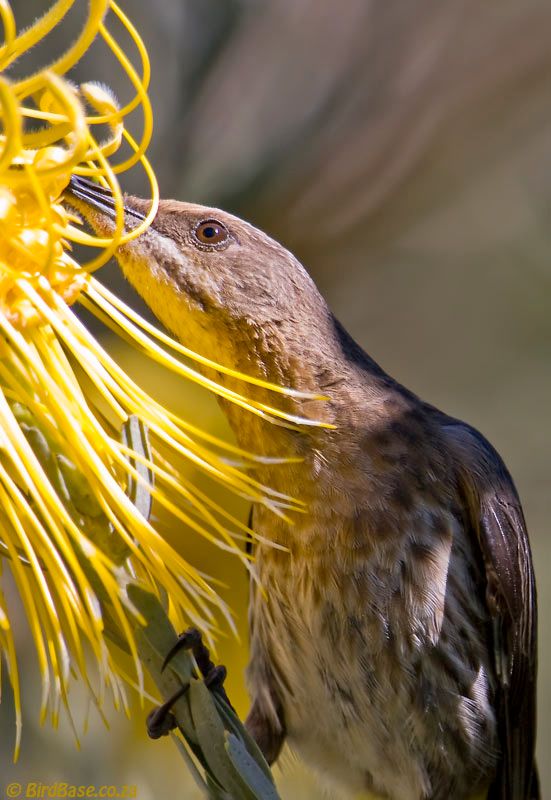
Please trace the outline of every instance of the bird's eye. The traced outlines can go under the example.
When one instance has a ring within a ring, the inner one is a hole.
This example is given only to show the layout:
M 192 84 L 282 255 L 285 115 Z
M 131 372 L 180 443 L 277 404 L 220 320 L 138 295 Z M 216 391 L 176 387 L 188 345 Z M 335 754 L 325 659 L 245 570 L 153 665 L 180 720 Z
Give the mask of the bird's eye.
M 199 244 L 214 247 L 219 247 L 228 243 L 231 237 L 229 231 L 223 223 L 213 219 L 199 222 L 194 229 L 193 234 Z

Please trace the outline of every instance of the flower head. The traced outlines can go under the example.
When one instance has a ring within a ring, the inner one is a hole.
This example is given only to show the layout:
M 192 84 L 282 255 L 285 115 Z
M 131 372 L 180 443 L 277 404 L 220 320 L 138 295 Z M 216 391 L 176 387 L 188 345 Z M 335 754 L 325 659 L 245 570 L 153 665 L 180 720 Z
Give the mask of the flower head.
M 86 681 L 99 707 L 108 686 L 117 704 L 124 704 L 124 674 L 106 634 L 132 653 L 140 685 L 142 676 L 132 628 L 140 618 L 124 590 L 129 580 L 138 580 L 160 596 L 167 592 L 170 617 L 179 629 L 192 622 L 207 631 L 215 626 L 215 609 L 229 615 L 219 597 L 202 575 L 167 543 L 149 520 L 150 501 L 157 501 L 188 528 L 246 559 L 238 540 L 251 531 L 191 484 L 175 466 L 171 454 L 185 457 L 218 481 L 279 514 L 302 507 L 300 502 L 271 491 L 229 462 L 228 455 L 248 463 L 264 460 L 199 430 L 156 401 L 124 372 L 75 315 L 72 306 L 77 300 L 111 328 L 169 368 L 274 423 L 295 426 L 307 422 L 218 385 L 179 359 L 183 355 L 226 372 L 225 368 L 196 355 L 142 319 L 92 275 L 122 243 L 144 231 L 155 215 L 158 195 L 154 174 L 144 154 L 153 128 L 148 94 L 149 66 L 144 45 L 124 13 L 111 0 L 90 0 L 87 21 L 76 42 L 45 69 L 13 82 L 4 75 L 9 65 L 50 31 L 74 4 L 68 0 L 59 0 L 39 20 L 20 34 L 8 2 L 0 2 L 5 41 L 0 50 L 0 371 L 0 552 L 12 573 L 28 617 L 41 670 L 43 686 L 41 716 L 57 721 L 61 703 L 67 708 L 71 673 Z M 117 228 L 109 240 L 90 236 L 59 200 L 72 174 L 94 179 L 113 193 L 117 210 Z M 133 89 L 133 98 L 121 108 L 107 88 L 91 82 L 75 88 L 64 76 L 98 36 L 114 52 Z M 144 169 L 151 185 L 151 210 L 138 228 L 124 232 L 122 198 L 117 175 L 138 164 Z M 15 699 L 19 738 L 21 711 L 20 686 L 9 604 L 0 585 L 0 646 L 6 658 Z M 139 75 L 109 30 L 109 14 L 122 21 L 134 43 L 141 63 Z M 125 118 L 141 106 L 144 123 L 139 141 L 125 128 Z M 72 257 L 71 242 L 96 248 L 99 252 L 85 265 Z M 99 670 L 99 682 L 92 686 L 85 650 L 92 651 Z M 93 132 L 100 126 L 109 130 L 108 139 L 99 141 Z M 264 384 L 277 393 L 300 395 L 289 390 Z M 132 154 L 117 161 L 123 143 Z

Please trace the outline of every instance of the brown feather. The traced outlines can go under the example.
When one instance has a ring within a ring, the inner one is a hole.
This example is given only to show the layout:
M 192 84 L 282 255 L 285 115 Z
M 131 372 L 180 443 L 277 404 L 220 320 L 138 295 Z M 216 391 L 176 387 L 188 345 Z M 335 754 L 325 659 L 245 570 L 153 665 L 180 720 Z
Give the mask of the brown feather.
M 461 486 L 472 529 L 478 539 L 485 568 L 487 604 L 493 621 L 495 669 L 499 684 L 495 700 L 501 753 L 496 776 L 489 793 L 489 800 L 537 800 L 539 796 L 537 773 L 534 760 L 535 735 L 537 655 L 536 642 L 537 612 L 535 581 L 530 547 L 523 513 L 513 481 L 498 453 L 476 430 L 456 420 L 444 419 L 444 429 L 449 437 L 451 447 L 457 449 Z

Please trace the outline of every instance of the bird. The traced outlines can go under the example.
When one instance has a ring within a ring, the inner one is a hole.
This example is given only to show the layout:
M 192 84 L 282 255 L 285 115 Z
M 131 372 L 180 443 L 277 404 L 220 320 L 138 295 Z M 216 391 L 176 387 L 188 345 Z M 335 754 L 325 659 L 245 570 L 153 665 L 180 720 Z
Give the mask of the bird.
M 285 742 L 330 785 L 351 794 L 366 791 L 390 800 L 466 800 L 487 789 L 490 800 L 538 800 L 540 795 L 535 761 L 537 600 L 531 551 L 521 504 L 513 481 L 497 450 L 475 428 L 427 403 L 384 371 L 351 337 L 330 310 L 307 271 L 289 251 L 256 227 L 222 210 L 174 200 L 162 200 L 151 226 L 136 239 L 119 247 L 116 256 L 124 274 L 162 324 L 189 347 L 230 368 L 311 396 L 282 398 L 282 408 L 325 425 L 300 429 L 271 425 L 226 400 L 219 401 L 241 447 L 287 458 L 293 463 L 257 465 L 254 476 L 280 493 L 301 497 L 308 511 L 285 520 L 257 502 L 251 512 L 257 581 L 251 581 L 249 611 L 250 658 L 246 673 L 252 704 L 245 723 L 270 764 L 277 759 Z M 115 203 L 109 191 L 85 179 L 73 178 L 66 198 L 100 235 L 108 235 L 114 228 Z M 150 208 L 147 200 L 124 195 L 125 225 L 129 230 L 141 222 Z M 267 403 L 269 389 L 251 384 L 251 397 Z M 236 378 L 220 372 L 216 380 L 237 389 Z

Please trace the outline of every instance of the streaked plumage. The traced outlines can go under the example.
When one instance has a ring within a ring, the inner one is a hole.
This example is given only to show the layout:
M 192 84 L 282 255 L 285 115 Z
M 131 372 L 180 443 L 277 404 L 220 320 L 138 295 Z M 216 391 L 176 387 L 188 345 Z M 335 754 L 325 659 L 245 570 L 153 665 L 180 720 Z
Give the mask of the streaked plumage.
M 495 778 L 490 797 L 510 800 L 538 797 L 532 758 L 535 712 L 535 603 L 533 578 L 523 516 L 514 486 L 499 456 L 477 431 L 430 408 L 390 382 L 387 403 L 395 409 L 387 423 L 371 432 L 369 423 L 350 433 L 363 441 L 364 458 L 377 467 L 375 479 L 366 469 L 364 485 L 351 485 L 341 506 L 332 485 L 340 467 L 332 459 L 326 475 L 329 490 L 318 477 L 319 508 L 312 508 L 315 525 L 309 519 L 297 522 L 289 559 L 264 546 L 256 548 L 261 583 L 271 588 L 265 601 L 253 585 L 251 613 L 252 650 L 250 678 L 257 704 L 252 717 L 268 718 L 276 731 L 281 717 L 286 733 L 305 758 L 353 789 L 370 788 L 392 798 L 468 798 Z M 253 516 L 254 527 L 265 536 L 273 525 L 259 509 Z

